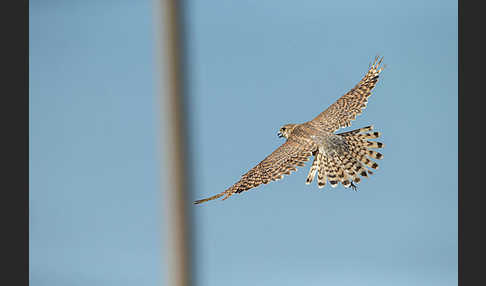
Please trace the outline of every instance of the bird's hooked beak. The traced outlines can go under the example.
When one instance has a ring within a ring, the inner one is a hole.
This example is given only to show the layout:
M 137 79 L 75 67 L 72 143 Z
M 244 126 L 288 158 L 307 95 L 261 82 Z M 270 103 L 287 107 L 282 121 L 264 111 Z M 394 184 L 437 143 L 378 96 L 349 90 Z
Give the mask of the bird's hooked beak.
M 284 137 L 283 133 L 280 131 L 277 133 L 277 136 L 280 138 Z

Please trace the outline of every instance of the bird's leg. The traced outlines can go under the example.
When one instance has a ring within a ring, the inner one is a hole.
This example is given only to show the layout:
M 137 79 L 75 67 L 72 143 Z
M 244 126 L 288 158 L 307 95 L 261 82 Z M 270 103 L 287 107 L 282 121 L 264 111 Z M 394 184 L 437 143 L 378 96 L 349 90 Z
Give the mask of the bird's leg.
M 352 180 L 350 186 L 354 191 L 357 191 L 357 187 L 353 182 Z

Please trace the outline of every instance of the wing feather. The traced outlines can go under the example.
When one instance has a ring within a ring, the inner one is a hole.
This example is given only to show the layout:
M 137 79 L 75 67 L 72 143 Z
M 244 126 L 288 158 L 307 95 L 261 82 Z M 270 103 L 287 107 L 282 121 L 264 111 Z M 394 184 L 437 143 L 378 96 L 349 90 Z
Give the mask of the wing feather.
M 289 174 L 294 171 L 296 171 L 296 167 L 304 165 L 306 161 L 308 161 L 313 151 L 317 148 L 313 142 L 301 139 L 291 135 L 288 140 L 258 164 L 242 176 L 241 179 L 232 186 L 223 192 L 208 198 L 195 201 L 194 203 L 197 204 L 215 199 L 216 199 L 224 195 L 223 201 L 235 193 L 240 193 L 270 182 L 278 180 L 282 178 L 284 174 Z
M 383 59 L 377 56 L 372 64 L 371 64 L 367 73 L 355 87 L 341 97 L 334 103 L 312 120 L 310 123 L 315 126 L 324 131 L 333 132 L 342 127 L 346 127 L 350 126 L 350 122 L 355 119 L 357 115 L 361 114 L 363 109 L 366 107 L 368 97 L 369 97 L 378 80 L 380 72 L 384 69 L 380 66 Z

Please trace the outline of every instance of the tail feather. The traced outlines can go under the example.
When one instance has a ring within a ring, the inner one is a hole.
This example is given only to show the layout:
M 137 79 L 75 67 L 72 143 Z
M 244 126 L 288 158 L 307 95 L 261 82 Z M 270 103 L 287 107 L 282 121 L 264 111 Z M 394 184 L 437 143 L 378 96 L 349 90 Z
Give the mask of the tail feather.
M 372 125 L 353 130 L 337 134 L 343 136 L 348 136 L 357 134 L 363 132 L 371 131 L 373 128 L 373 126 Z
M 344 185 L 343 186 L 347 188 L 350 187 L 351 183 L 343 161 L 340 156 L 336 156 L 334 160 L 339 162 L 338 167 L 338 177 L 340 178 L 340 182 Z
M 363 155 L 359 157 L 359 160 L 366 166 L 373 169 L 378 169 L 378 164 L 375 162 L 366 157 L 366 156 Z
M 316 175 L 318 176 L 318 187 L 323 188 L 328 180 L 331 187 L 335 187 L 340 183 L 347 188 L 353 185 L 351 183 L 359 183 L 362 177 L 367 177 L 375 172 L 372 171 L 378 169 L 378 164 L 370 159 L 382 159 L 384 154 L 370 149 L 373 148 L 384 148 L 384 143 L 367 140 L 378 138 L 381 134 L 380 132 L 372 131 L 374 127 L 370 125 L 365 127 L 337 134 L 345 138 L 347 145 L 344 152 L 327 154 L 321 152 L 317 152 L 306 180 L 306 184 L 310 184 Z
M 369 148 L 384 148 L 384 144 L 380 142 L 370 141 L 366 141 L 366 147 Z
M 348 187 L 350 184 L 348 177 L 343 167 L 344 167 L 342 162 L 339 156 L 338 155 L 334 155 L 333 157 L 333 161 L 334 165 L 335 166 L 337 171 L 337 175 L 338 181 L 342 183 L 345 187 Z
M 319 158 L 319 154 L 321 153 L 319 153 L 314 156 L 314 160 L 311 167 L 306 180 L 306 184 L 310 184 L 313 180 L 314 179 L 317 172 L 319 168 L 320 163 Z
M 363 162 L 365 164 L 370 162 L 368 162 L 369 160 L 364 156 L 365 152 L 360 150 L 360 148 L 358 148 L 352 145 L 351 144 L 349 150 L 345 155 L 349 157 L 350 164 L 349 169 L 350 169 L 355 173 L 365 177 L 367 176 L 367 169 L 363 166 Z M 360 181 L 358 179 L 358 182 L 354 181 L 357 183 Z
M 380 137 L 381 135 L 381 133 L 379 132 L 371 132 L 373 133 L 368 133 L 360 134 L 356 135 L 357 138 L 362 139 L 375 139 Z
M 367 170 L 360 161 L 356 160 L 355 161 L 354 168 L 353 170 L 358 174 L 363 177 L 368 177 Z
M 318 186 L 319 188 L 323 188 L 325 185 L 327 180 L 326 165 L 324 161 L 325 160 L 323 155 L 322 153 L 318 153 L 319 159 L 318 178 Z
M 360 179 L 356 172 L 355 173 L 354 168 L 356 164 L 356 159 L 352 157 L 353 156 L 349 153 L 345 153 L 342 160 L 342 164 L 346 173 L 347 173 L 348 177 L 350 177 L 353 182 L 359 183 L 360 181 Z
M 383 159 L 383 154 L 373 150 L 368 149 L 371 148 L 383 148 L 384 144 L 380 142 L 370 141 L 365 139 L 372 139 L 377 138 L 382 134 L 379 132 L 371 132 L 363 134 L 359 134 L 359 132 L 364 132 L 371 131 L 373 127 L 368 125 L 368 127 L 362 128 L 348 132 L 343 133 L 339 134 L 345 138 L 349 145 L 349 151 L 352 155 L 352 157 L 357 159 L 361 163 L 361 167 L 356 166 L 359 164 L 354 164 L 355 166 L 355 171 L 359 173 L 362 176 L 367 176 L 367 174 L 373 174 L 373 172 L 365 168 L 363 164 L 367 167 L 374 169 L 378 169 L 378 164 L 367 157 L 375 159 Z M 362 169 L 366 170 L 364 173 Z
M 370 148 L 383 148 L 384 145 L 380 142 L 362 141 L 357 141 L 349 140 L 348 143 L 353 151 L 359 155 L 366 155 L 376 159 L 381 159 L 383 158 L 383 154 L 373 150 L 367 149 Z M 369 147 L 369 145 L 376 146 L 382 146 L 380 147 Z M 375 144 L 369 144 L 368 142 L 373 143 L 377 143 Z
M 372 150 L 367 149 L 375 147 L 381 148 L 385 145 L 380 142 L 375 142 L 363 140 L 362 135 L 364 134 L 356 134 L 351 137 L 347 136 L 346 135 L 346 139 L 349 144 L 349 153 L 353 160 L 353 164 L 352 170 L 356 173 L 363 177 L 367 177 L 374 173 L 366 168 L 367 167 L 374 169 L 378 169 L 378 164 L 367 157 L 368 155 L 372 158 L 379 159 L 383 158 L 382 154 Z M 374 134 L 373 136 L 379 135 L 378 131 L 373 133 L 367 133 L 370 134 Z
M 339 181 L 338 174 L 338 170 L 336 162 L 335 163 L 334 158 L 330 157 L 327 157 L 326 164 L 329 170 L 329 174 L 326 168 L 326 174 L 327 172 L 328 174 L 329 182 L 332 188 L 336 187 Z
M 383 154 L 372 150 L 368 150 L 368 156 L 369 156 L 375 159 L 381 159 L 383 158 Z

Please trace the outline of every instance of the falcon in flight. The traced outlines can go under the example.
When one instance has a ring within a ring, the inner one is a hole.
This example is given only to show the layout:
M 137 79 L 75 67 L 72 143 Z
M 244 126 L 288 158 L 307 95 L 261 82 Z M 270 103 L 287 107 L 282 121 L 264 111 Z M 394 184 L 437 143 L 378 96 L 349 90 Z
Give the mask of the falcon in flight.
M 299 124 L 287 124 L 280 128 L 277 136 L 286 138 L 285 142 L 256 166 L 242 176 L 240 180 L 226 190 L 211 197 L 195 201 L 194 203 L 198 204 L 219 198 L 224 196 L 223 201 L 234 194 L 249 190 L 263 184 L 282 179 L 284 175 L 288 175 L 297 170 L 296 166 L 304 166 L 311 156 L 315 156 L 306 180 L 306 184 L 311 184 L 317 173 L 317 183 L 319 188 L 323 188 L 328 180 L 331 187 L 336 187 L 340 182 L 344 187 L 356 190 L 356 183 L 360 182 L 360 176 L 367 177 L 373 173 L 370 169 L 377 170 L 378 164 L 369 158 L 382 159 L 384 155 L 371 149 L 384 147 L 383 143 L 367 140 L 378 138 L 381 134 L 375 131 L 371 132 L 373 127 L 369 126 L 342 133 L 335 133 L 339 128 L 351 126 L 350 122 L 356 118 L 366 106 L 367 100 L 376 84 L 383 67 L 379 67 L 384 59 L 377 56 L 369 67 L 368 71 L 358 84 L 312 120 Z

